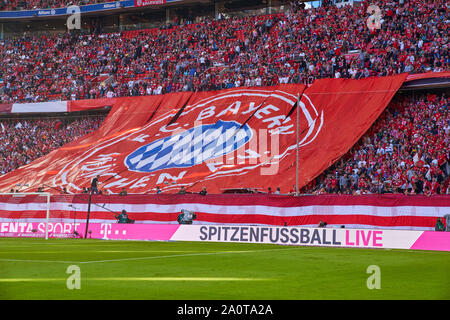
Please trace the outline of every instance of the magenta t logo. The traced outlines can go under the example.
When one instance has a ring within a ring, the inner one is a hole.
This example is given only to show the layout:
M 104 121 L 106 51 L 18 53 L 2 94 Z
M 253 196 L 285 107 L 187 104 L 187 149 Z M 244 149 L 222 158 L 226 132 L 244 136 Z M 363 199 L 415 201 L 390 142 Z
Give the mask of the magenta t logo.
M 100 234 L 102 234 L 104 235 L 102 239 L 108 239 L 108 235 L 112 234 L 111 233 L 112 225 L 110 224 L 104 224 L 102 223 L 100 227 L 101 229 Z

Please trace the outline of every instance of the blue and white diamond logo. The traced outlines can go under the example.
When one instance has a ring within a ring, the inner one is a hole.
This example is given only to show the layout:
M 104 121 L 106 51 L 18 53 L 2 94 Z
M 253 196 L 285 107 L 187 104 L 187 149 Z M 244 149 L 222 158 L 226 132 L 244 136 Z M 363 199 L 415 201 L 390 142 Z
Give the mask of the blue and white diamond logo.
M 252 129 L 246 124 L 242 125 L 234 121 L 225 121 L 219 120 L 218 123 L 198 126 L 182 132 L 155 141 L 149 144 L 140 147 L 126 157 L 124 161 L 129 170 L 139 172 L 152 172 L 163 169 L 182 168 L 189 167 L 200 164 L 206 161 L 223 156 L 230 153 L 244 145 L 252 138 Z

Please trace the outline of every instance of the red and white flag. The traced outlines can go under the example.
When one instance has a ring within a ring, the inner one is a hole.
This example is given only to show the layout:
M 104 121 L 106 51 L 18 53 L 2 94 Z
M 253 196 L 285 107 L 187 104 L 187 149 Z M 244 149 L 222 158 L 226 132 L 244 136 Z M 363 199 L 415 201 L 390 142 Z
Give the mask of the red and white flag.
M 209 193 L 220 193 L 229 188 L 252 188 L 264 191 L 280 187 L 282 193 L 291 189 L 296 182 L 296 146 L 297 124 L 299 129 L 299 187 L 305 186 L 348 151 L 369 128 L 386 107 L 405 80 L 406 74 L 390 77 L 374 77 L 360 80 L 346 79 L 319 79 L 308 87 L 298 84 L 286 84 L 270 87 L 245 87 L 209 92 L 184 92 L 153 96 L 133 97 L 71 102 L 71 110 L 81 110 L 93 106 L 112 106 L 110 113 L 99 129 L 13 172 L 0 177 L 0 189 L 9 190 L 19 181 L 26 181 L 32 191 L 44 184 L 56 187 L 65 186 L 70 193 L 77 193 L 89 186 L 93 177 L 100 175 L 101 187 L 117 194 L 124 186 L 130 193 L 152 193 L 157 185 L 165 193 L 176 193 L 183 186 L 190 192 L 198 192 L 205 186 Z M 293 108 L 301 91 L 301 99 L 297 108 Z

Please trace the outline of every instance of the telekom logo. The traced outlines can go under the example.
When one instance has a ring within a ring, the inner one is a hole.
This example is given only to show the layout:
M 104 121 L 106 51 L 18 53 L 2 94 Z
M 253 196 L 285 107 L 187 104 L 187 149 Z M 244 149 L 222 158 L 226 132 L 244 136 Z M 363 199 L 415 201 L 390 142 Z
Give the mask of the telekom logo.
M 127 231 L 126 227 L 122 226 L 116 226 L 113 233 L 113 224 L 109 223 L 101 223 L 100 226 L 100 235 L 103 235 L 102 239 L 120 239 L 127 235 Z
M 112 226 L 111 224 L 104 224 L 102 223 L 100 228 L 101 228 L 100 234 L 103 234 L 103 238 L 101 239 L 108 239 L 108 235 L 110 235 L 111 234 Z

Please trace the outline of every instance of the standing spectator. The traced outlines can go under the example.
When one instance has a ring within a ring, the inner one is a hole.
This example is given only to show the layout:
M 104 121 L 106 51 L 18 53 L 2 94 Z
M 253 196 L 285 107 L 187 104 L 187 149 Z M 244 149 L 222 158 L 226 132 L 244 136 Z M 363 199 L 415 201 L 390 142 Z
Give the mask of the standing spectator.
M 99 194 L 98 184 L 100 183 L 99 181 L 100 177 L 98 174 L 96 177 L 92 179 L 91 184 L 91 194 Z

